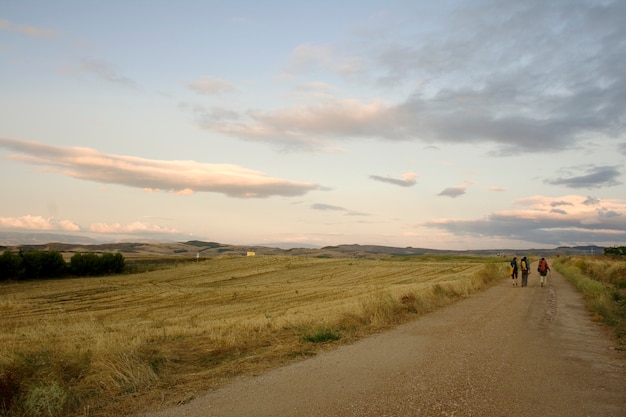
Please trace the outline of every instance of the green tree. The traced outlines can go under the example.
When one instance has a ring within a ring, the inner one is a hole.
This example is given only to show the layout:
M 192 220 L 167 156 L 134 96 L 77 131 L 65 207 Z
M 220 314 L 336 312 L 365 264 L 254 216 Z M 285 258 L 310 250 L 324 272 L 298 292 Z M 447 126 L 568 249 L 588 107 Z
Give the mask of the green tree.
M 93 276 L 120 273 L 124 271 L 125 264 L 123 255 L 120 253 L 105 253 L 99 256 L 97 254 L 89 252 L 90 253 L 78 253 L 72 256 L 70 260 L 70 269 L 73 274 L 79 276 Z
M 4 281 L 12 279 L 18 279 L 21 273 L 22 267 L 22 260 L 19 255 L 8 250 L 5 250 L 0 257 L 0 281 Z
M 26 279 L 51 278 L 60 277 L 67 273 L 67 266 L 60 252 L 52 251 L 26 251 L 20 250 L 20 256 L 22 260 L 23 270 L 23 277 Z
M 101 269 L 102 273 L 107 274 L 121 273 L 124 271 L 125 263 L 124 258 L 122 254 L 118 252 L 114 254 L 110 253 L 106 253 L 101 256 Z
M 98 255 L 94 253 L 89 252 L 87 253 L 75 253 L 70 260 L 70 269 L 72 274 L 79 276 L 94 276 L 100 274 L 99 269 L 99 260 Z

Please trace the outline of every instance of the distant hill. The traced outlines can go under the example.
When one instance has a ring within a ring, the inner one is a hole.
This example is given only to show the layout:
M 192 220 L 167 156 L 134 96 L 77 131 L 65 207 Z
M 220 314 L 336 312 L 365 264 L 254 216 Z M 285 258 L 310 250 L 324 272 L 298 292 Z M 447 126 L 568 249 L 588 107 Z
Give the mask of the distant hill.
M 558 255 L 598 255 L 604 253 L 604 248 L 596 245 L 568 247 L 559 247 L 552 249 L 530 249 L 522 250 L 504 249 L 482 250 L 442 250 L 423 248 L 349 244 L 321 247 L 313 247 L 306 245 L 291 244 L 281 248 L 276 244 L 234 245 L 196 240 L 184 242 L 139 242 L 103 243 L 90 238 L 58 234 L 38 233 L 0 233 L 0 249 L 26 249 L 53 250 L 69 254 L 79 252 L 119 252 L 128 258 L 203 258 L 228 255 L 244 256 L 251 252 L 257 255 L 284 255 L 297 256 L 380 258 L 436 254 L 490 256 L 510 257 L 515 255 L 520 256 L 543 256 L 550 257 Z
M 0 245 L 5 246 L 12 246 L 30 244 L 44 244 L 54 242 L 73 244 L 92 244 L 103 243 L 98 240 L 83 236 L 62 234 L 46 233 L 10 232 L 0 232 Z

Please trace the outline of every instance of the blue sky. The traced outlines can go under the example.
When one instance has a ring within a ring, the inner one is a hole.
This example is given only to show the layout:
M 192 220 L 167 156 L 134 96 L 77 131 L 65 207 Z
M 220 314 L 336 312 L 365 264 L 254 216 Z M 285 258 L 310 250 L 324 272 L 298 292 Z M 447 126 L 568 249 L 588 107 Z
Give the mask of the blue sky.
M 133 240 L 182 241 L 196 239 L 241 244 L 289 242 L 322 246 L 351 243 L 458 249 L 550 247 L 581 244 L 624 245 L 626 241 L 626 195 L 624 162 L 626 154 L 626 3 L 618 1 L 319 1 L 315 2 L 283 1 L 57 1 L 0 0 L 0 231 L 76 234 L 104 241 Z

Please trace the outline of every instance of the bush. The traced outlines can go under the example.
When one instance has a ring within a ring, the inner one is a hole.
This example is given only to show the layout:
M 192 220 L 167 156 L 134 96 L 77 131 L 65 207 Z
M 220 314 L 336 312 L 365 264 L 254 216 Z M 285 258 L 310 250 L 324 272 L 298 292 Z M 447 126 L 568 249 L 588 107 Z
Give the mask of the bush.
M 6 249 L 0 256 L 0 281 L 4 281 L 12 279 L 17 279 L 22 269 L 22 258 L 18 255 Z
M 93 253 L 75 254 L 67 265 L 60 252 L 53 251 L 25 250 L 21 249 L 17 254 L 6 249 L 0 256 L 0 281 L 7 281 L 12 279 L 23 280 L 54 278 L 62 277 L 70 273 L 77 276 L 92 276 L 116 274 L 124 272 L 125 268 L 125 261 L 122 253 L 105 253 L 99 256 Z
M 70 269 L 73 274 L 79 276 L 91 276 L 106 275 L 124 272 L 125 263 L 122 253 L 105 253 L 99 256 L 97 254 L 89 252 L 90 253 L 76 253 L 70 260 Z
M 604 249 L 604 253 L 605 255 L 614 256 L 626 256 L 626 247 L 624 246 L 619 247 L 614 247 L 606 248 Z
M 330 329 L 326 327 L 318 327 L 305 332 L 305 333 L 302 337 L 302 342 L 315 343 L 324 343 L 338 340 L 341 338 L 341 334 L 339 331 Z
M 21 264 L 22 268 L 18 276 L 18 280 L 21 276 L 25 279 L 54 278 L 60 277 L 67 273 L 67 266 L 60 252 L 52 251 L 28 251 L 20 250 L 19 255 L 22 260 Z

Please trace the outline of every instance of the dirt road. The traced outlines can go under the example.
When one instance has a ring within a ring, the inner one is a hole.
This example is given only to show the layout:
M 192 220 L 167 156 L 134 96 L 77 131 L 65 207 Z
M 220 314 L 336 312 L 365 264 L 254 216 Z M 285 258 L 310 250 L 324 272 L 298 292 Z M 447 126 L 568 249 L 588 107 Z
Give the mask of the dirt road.
M 317 356 L 311 359 L 275 370 L 261 376 L 238 381 L 222 389 L 206 394 L 183 406 L 146 415 L 150 417 L 216 417 L 377 416 L 548 416 L 553 417 L 626 416 L 626 358 L 623 352 L 614 350 L 605 330 L 591 320 L 583 305 L 582 297 L 557 273 L 553 272 L 548 287 L 540 287 L 537 272 L 532 272 L 528 287 L 513 287 L 509 280 L 485 292 L 392 330 Z

